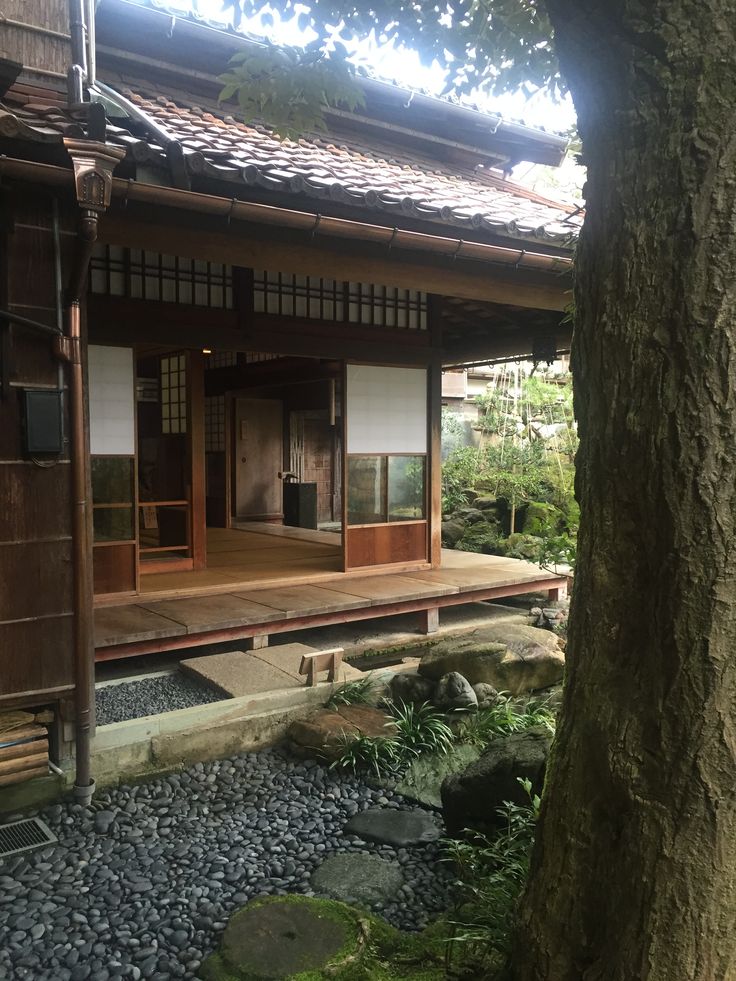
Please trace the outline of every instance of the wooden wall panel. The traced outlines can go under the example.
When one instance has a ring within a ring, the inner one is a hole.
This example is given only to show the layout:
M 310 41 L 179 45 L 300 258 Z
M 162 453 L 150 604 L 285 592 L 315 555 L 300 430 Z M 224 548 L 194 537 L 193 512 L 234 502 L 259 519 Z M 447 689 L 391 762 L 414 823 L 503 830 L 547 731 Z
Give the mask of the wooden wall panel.
M 95 547 L 93 551 L 94 560 L 93 564 L 94 594 L 102 594 L 118 592 L 133 592 L 136 588 L 136 546 L 132 544 L 115 544 Z
M 12 544 L 0 544 L 0 567 L 2 571 L 3 585 L 0 594 L 0 621 L 16 620 L 69 612 L 72 605 L 72 557 L 70 540 L 56 541 L 37 541 Z
M 73 616 L 67 615 L 26 622 L 0 623 L 0 696 L 46 690 L 73 684 Z M 44 699 L 41 695 L 38 702 L 43 703 Z
M 41 466 L 23 456 L 22 387 L 56 387 L 65 376 L 52 356 L 49 337 L 14 326 L 5 349 L 8 359 L 8 375 L 13 387 L 4 387 L 0 397 L 0 696 L 19 694 L 31 702 L 36 691 L 40 705 L 55 699 L 49 689 L 73 687 L 73 580 L 71 534 L 71 476 L 67 453 Z M 51 325 L 57 322 L 55 258 L 52 200 L 39 194 L 31 200 L 17 193 L 12 198 L 14 229 L 5 239 L 5 247 L 0 253 L 0 304 L 25 316 Z M 68 251 L 74 240 L 68 233 L 68 218 L 60 208 L 61 265 L 68 268 Z
M 64 520 L 70 512 L 70 469 L 67 463 L 62 462 L 51 468 L 41 468 L 29 461 L 0 464 L 0 542 L 14 542 L 57 537 L 64 532 Z
M 422 522 L 354 527 L 347 528 L 347 568 L 352 568 L 427 560 L 427 522 Z

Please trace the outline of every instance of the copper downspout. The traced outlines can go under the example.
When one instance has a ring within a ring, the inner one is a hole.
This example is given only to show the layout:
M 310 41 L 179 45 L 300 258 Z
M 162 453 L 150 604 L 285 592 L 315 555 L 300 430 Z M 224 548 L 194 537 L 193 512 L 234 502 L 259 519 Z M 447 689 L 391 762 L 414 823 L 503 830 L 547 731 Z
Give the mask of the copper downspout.
M 94 722 L 93 703 L 93 675 L 94 667 L 92 555 L 92 515 L 90 495 L 89 449 L 86 424 L 84 343 L 82 338 L 80 305 L 92 250 L 97 237 L 98 220 L 109 204 L 113 169 L 122 157 L 123 151 L 90 141 L 65 140 L 65 145 L 72 159 L 77 200 L 81 208 L 81 219 L 73 265 L 65 302 L 66 334 L 57 341 L 58 355 L 69 364 L 70 420 L 70 456 L 72 479 L 72 546 L 73 550 L 75 631 L 74 636 L 75 696 L 75 797 L 81 804 L 89 804 L 96 785 L 91 775 L 90 752 Z
M 567 256 L 555 256 L 519 248 L 512 248 L 420 232 L 416 232 L 348 219 L 323 216 L 317 213 L 301 211 L 178 189 L 147 184 L 115 178 L 112 183 L 112 195 L 126 201 L 165 206 L 221 217 L 227 221 L 238 220 L 305 230 L 314 234 L 383 244 L 391 248 L 423 251 L 447 256 L 454 259 L 461 258 L 559 274 L 571 273 L 573 260 Z M 69 185 L 71 178 L 69 171 L 61 167 L 0 157 L 0 175 L 60 186 Z

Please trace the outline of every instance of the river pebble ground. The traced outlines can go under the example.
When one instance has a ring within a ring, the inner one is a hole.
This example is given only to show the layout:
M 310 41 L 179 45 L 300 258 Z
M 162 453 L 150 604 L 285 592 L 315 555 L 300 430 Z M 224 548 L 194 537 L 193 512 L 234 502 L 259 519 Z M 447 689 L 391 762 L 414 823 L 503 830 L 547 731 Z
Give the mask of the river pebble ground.
M 98 687 L 95 692 L 97 724 L 104 725 L 195 706 L 225 699 L 225 695 L 179 672 L 166 675 L 159 675 L 130 682 L 122 682 Z
M 393 899 L 374 909 L 397 927 L 418 931 L 450 904 L 451 870 L 441 860 L 441 846 L 436 843 L 402 848 L 372 844 L 343 831 L 347 820 L 367 807 L 417 809 L 392 791 L 375 789 L 356 777 L 272 749 L 203 764 L 143 784 L 97 793 L 91 810 L 76 804 L 55 804 L 37 813 L 59 838 L 58 844 L 0 861 L 0 980 L 5 981 L 105 981 L 112 978 L 153 979 L 197 979 L 201 960 L 216 947 L 230 913 L 256 896 L 291 893 L 313 895 L 309 876 L 328 856 L 357 852 L 379 856 L 401 867 L 405 883 Z

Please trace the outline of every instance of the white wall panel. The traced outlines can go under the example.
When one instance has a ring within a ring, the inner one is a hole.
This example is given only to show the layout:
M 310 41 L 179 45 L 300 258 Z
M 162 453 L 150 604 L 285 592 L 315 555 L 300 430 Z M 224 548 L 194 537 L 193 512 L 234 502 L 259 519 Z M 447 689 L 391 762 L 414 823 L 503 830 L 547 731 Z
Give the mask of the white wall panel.
M 90 427 L 90 447 L 92 455 L 133 455 L 135 451 L 135 416 L 133 352 L 131 348 L 90 345 L 88 349 L 89 401 Z
M 427 369 L 348 365 L 346 402 L 347 424 L 347 452 L 352 454 L 423 453 L 427 452 Z

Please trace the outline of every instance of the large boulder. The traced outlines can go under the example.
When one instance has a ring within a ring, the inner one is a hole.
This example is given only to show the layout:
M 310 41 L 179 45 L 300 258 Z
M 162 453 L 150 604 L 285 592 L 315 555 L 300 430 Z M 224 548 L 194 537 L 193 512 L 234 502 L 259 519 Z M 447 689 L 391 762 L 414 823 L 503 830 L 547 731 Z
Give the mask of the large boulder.
M 528 797 L 518 778 L 531 780 L 533 793 L 541 794 L 548 756 L 553 734 L 543 725 L 493 740 L 483 754 L 463 771 L 449 775 L 443 782 L 441 788 L 442 809 L 448 831 L 454 835 L 466 828 L 483 831 L 491 829 L 499 823 L 498 809 L 507 801 L 519 805 L 528 804 Z
M 362 735 L 374 738 L 393 735 L 396 730 L 392 719 L 380 710 L 371 706 L 359 704 L 338 706 L 334 709 L 323 709 L 304 719 L 295 720 L 290 726 L 287 735 L 295 754 L 304 756 L 315 755 L 327 760 L 335 760 L 341 755 L 347 742 Z
M 399 782 L 393 785 L 395 790 L 407 800 L 415 802 L 429 808 L 439 810 L 442 805 L 440 789 L 444 779 L 450 774 L 462 771 L 480 756 L 480 749 L 474 745 L 465 743 L 452 745 L 447 753 L 422 753 L 408 768 L 403 774 Z
M 472 684 L 485 683 L 500 691 L 505 691 L 514 695 L 549 687 L 561 681 L 564 671 L 564 656 L 555 633 L 522 624 L 506 623 L 486 626 L 469 634 L 439 642 L 421 659 L 418 671 L 421 676 L 437 681 L 449 672 L 458 672 Z

